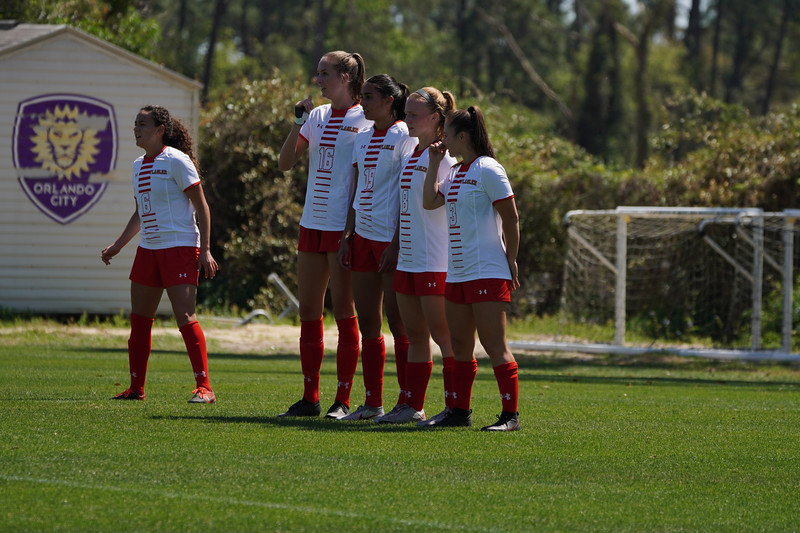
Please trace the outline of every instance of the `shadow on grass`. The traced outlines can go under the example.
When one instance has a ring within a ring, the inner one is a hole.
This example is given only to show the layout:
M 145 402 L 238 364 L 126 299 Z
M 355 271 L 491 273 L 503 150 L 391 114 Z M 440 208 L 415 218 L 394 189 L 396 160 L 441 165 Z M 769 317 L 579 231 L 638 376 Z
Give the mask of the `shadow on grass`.
M 281 418 L 277 416 L 226 416 L 176 415 L 153 415 L 152 420 L 178 420 L 201 421 L 222 424 L 253 424 L 318 431 L 359 432 L 399 433 L 410 432 L 441 431 L 445 428 L 435 429 L 417 426 L 413 424 L 379 424 L 369 421 L 338 421 L 322 417 L 292 418 Z

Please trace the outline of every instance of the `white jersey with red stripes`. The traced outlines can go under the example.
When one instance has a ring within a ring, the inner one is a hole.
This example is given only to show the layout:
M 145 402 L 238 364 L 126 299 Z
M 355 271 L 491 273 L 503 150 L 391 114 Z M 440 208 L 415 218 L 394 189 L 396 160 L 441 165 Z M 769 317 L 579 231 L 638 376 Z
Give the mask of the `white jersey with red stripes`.
M 304 228 L 327 231 L 341 231 L 345 228 L 349 203 L 353 189 L 352 166 L 352 150 L 357 133 L 370 127 L 373 123 L 365 118 L 362 107 L 357 105 L 341 110 L 332 109 L 331 104 L 324 104 L 313 109 L 300 131 L 300 136 L 309 143 L 309 169 L 305 203 L 300 223 Z
M 200 247 L 200 237 L 196 222 L 194 205 L 184 191 L 199 184 L 200 180 L 196 168 L 188 155 L 173 147 L 167 146 L 153 158 L 142 156 L 136 159 L 133 165 L 133 187 L 140 219 L 141 247 L 148 249 L 162 249 L 181 246 Z
M 514 196 L 504 168 L 494 158 L 482 156 L 467 164 L 463 163 L 452 168 L 447 181 L 438 189 L 445 196 L 449 230 L 449 258 L 446 281 L 453 283 L 492 278 L 499 279 L 511 279 L 503 242 L 501 218 L 493 206 L 497 202 Z
M 409 136 L 406 122 L 398 121 L 385 130 L 371 129 L 357 134 L 352 156 L 352 163 L 358 172 L 357 184 L 353 205 L 356 214 L 355 221 L 355 230 L 360 236 L 374 241 L 389 242 L 393 240 L 397 226 L 399 211 L 399 177 L 404 158 L 412 152 L 417 143 L 417 139 Z
M 415 151 L 406 157 L 400 177 L 400 193 L 399 248 L 397 270 L 416 273 L 425 272 L 446 272 L 448 264 L 448 235 L 446 210 L 444 206 L 431 210 L 423 209 L 423 187 L 429 164 L 429 150 L 426 148 L 420 151 Z M 440 184 L 447 179 L 450 169 L 457 161 L 447 153 L 438 167 L 437 180 Z

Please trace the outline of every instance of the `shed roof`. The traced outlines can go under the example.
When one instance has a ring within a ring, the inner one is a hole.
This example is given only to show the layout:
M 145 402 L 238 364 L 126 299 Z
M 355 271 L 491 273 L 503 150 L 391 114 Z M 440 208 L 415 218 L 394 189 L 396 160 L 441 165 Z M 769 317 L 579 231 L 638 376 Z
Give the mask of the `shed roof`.
M 18 24 L 13 21 L 0 21 L 0 59 L 32 45 L 65 35 L 71 36 L 87 42 L 87 44 L 101 48 L 114 54 L 123 56 L 128 60 L 170 78 L 177 82 L 193 89 L 202 87 L 201 83 L 155 63 L 115 45 L 82 31 L 67 25 L 31 24 Z

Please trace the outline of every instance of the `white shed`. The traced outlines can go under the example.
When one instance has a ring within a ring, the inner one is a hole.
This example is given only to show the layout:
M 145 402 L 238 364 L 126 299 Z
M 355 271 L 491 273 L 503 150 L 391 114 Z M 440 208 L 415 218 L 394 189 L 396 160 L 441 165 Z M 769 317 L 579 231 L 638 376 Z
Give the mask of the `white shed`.
M 137 236 L 108 267 L 100 261 L 100 251 L 118 236 L 135 208 L 131 182 L 131 164 L 142 152 L 133 139 L 133 121 L 140 107 L 149 104 L 163 105 L 186 124 L 196 140 L 201 84 L 102 40 L 65 25 L 12 24 L 4 22 L 0 24 L 0 309 L 41 313 L 116 313 L 130 311 L 129 271 L 138 241 Z M 159 311 L 169 314 L 170 308 L 165 297 Z

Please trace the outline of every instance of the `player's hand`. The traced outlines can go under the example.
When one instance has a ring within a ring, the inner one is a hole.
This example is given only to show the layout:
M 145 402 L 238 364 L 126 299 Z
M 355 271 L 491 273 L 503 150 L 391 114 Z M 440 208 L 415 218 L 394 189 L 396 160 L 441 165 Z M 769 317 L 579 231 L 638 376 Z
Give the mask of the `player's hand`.
M 351 248 L 350 241 L 346 238 L 342 238 L 337 254 L 337 259 L 340 266 L 345 269 L 351 269 Z
M 512 291 L 517 290 L 521 285 L 519 281 L 518 274 L 518 267 L 516 261 L 508 261 L 511 277 L 511 287 Z
M 111 264 L 111 259 L 121 251 L 121 248 L 113 244 L 101 250 L 101 260 L 107 265 Z
M 429 146 L 429 164 L 433 167 L 438 167 L 438 166 L 444 158 L 447 151 L 447 149 L 443 141 L 439 140 L 440 141 L 436 141 Z
M 209 250 L 205 252 L 201 252 L 198 260 L 199 264 L 199 268 L 203 271 L 205 279 L 214 278 L 219 269 L 218 264 L 211 254 Z
M 395 270 L 397 264 L 398 254 L 398 246 L 394 241 L 382 252 L 379 264 L 379 272 L 385 273 L 392 272 Z

